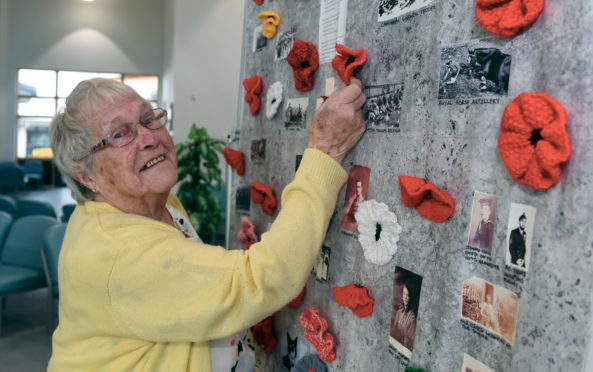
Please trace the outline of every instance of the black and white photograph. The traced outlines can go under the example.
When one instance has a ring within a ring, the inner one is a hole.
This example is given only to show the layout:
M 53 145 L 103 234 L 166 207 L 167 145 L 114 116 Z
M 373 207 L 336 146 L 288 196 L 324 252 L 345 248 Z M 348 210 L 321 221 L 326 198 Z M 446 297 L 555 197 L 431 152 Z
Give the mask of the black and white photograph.
M 530 265 L 531 251 L 531 247 L 533 239 L 534 222 L 536 214 L 536 208 L 527 205 L 516 203 L 511 203 L 507 233 L 506 245 L 506 264 L 512 267 L 527 271 Z
M 253 52 L 257 52 L 267 46 L 268 42 L 268 40 L 261 32 L 263 25 L 259 25 L 259 26 L 254 28 L 253 35 L 253 41 L 252 50 Z
M 461 372 L 496 372 L 478 360 L 474 358 L 469 355 L 464 353 L 463 362 L 461 370 Z
M 235 208 L 236 212 L 245 213 L 249 214 L 250 210 L 250 201 L 251 203 L 250 194 L 250 186 L 238 186 L 235 197 Z
M 378 17 L 378 21 L 383 22 L 397 18 L 408 13 L 413 12 L 431 5 L 436 1 L 434 0 L 382 0 L 379 2 Z
M 357 235 L 359 234 L 358 225 L 355 216 L 358 210 L 359 204 L 369 199 L 368 198 L 371 168 L 359 165 L 352 165 L 350 168 L 342 212 L 341 230 Z
M 441 47 L 438 99 L 498 98 L 507 95 L 510 75 L 511 60 L 510 43 L 499 45 L 490 40 L 482 40 L 478 39 L 465 42 Z
M 307 110 L 309 102 L 309 98 L 293 98 L 287 100 L 284 120 L 285 128 L 296 129 L 303 129 L 306 127 L 307 115 Z
M 408 358 L 411 358 L 415 339 L 419 304 L 422 281 L 422 277 L 397 265 L 394 274 L 391 323 L 390 324 L 390 347 L 395 349 Z
M 515 345 L 515 339 L 519 308 L 519 297 L 511 291 L 503 287 L 491 283 L 477 277 L 472 277 L 463 284 L 462 295 L 462 303 L 461 314 L 462 318 L 469 320 L 494 333 L 500 336 L 511 345 Z
M 364 90 L 367 100 L 363 108 L 363 115 L 367 125 L 367 129 L 380 128 L 388 128 L 399 129 L 399 125 L 403 92 L 403 84 L 386 84 L 384 85 L 370 85 L 365 87 Z
M 498 197 L 476 191 L 475 190 L 472 205 L 472 211 L 467 245 L 491 253 L 492 249 L 493 233 L 494 235 L 496 217 L 497 203 Z
M 251 143 L 251 162 L 257 164 L 261 164 L 265 162 L 266 154 L 266 138 L 258 137 L 260 138 L 252 138 Z
M 277 43 L 276 43 L 274 56 L 276 61 L 282 60 L 286 59 L 289 53 L 292 48 L 295 38 L 296 30 L 296 26 L 294 26 L 289 29 L 285 31 L 280 33 L 277 38 Z
M 295 326 L 291 326 L 280 338 L 280 349 L 282 357 L 282 366 L 288 371 L 292 371 L 295 364 L 309 352 L 308 342 L 303 337 L 299 337 L 299 334 Z
M 331 248 L 323 245 L 320 251 L 320 253 L 313 270 L 317 278 L 321 281 L 327 281 L 328 279 L 329 266 L 331 253 Z

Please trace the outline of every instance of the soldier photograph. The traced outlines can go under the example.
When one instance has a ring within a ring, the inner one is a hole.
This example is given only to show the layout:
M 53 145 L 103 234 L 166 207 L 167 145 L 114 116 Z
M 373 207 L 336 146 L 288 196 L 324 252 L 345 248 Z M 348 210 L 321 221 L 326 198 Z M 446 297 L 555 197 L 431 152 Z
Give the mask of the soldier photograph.
M 475 192 L 472 207 L 472 214 L 468 239 L 468 245 L 491 253 L 494 229 L 496 217 L 496 211 L 497 197 L 479 192 Z
M 507 237 L 507 241 L 508 247 L 506 255 L 506 264 L 524 270 L 528 269 L 530 258 L 530 249 L 534 224 L 535 208 L 525 205 L 515 203 L 511 203 L 511 209 L 509 217 L 509 223 Z

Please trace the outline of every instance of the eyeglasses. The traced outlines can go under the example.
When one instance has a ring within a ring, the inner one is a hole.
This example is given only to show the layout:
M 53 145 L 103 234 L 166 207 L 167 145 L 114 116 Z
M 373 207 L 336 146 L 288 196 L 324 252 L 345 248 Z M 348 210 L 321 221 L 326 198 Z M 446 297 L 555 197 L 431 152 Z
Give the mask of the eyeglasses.
M 122 147 L 132 142 L 138 135 L 137 124 L 141 125 L 145 128 L 152 130 L 156 130 L 162 128 L 167 122 L 167 111 L 160 108 L 156 108 L 144 115 L 141 121 L 134 123 L 125 123 L 120 125 L 94 146 L 92 146 L 88 153 L 83 156 L 83 158 L 92 154 L 108 146 L 111 146 L 117 148 Z

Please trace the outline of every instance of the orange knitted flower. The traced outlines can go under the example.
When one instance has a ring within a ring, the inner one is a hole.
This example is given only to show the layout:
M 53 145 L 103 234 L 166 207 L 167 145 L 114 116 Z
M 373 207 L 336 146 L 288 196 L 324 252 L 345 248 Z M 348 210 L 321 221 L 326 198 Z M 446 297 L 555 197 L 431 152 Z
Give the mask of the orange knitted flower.
M 332 290 L 334 298 L 339 305 L 346 306 L 356 315 L 361 318 L 372 314 L 375 301 L 370 295 L 367 288 L 354 284 L 341 287 L 334 287 Z
M 252 201 L 257 204 L 261 204 L 262 211 L 269 216 L 273 215 L 276 207 L 276 199 L 272 189 L 264 184 L 260 182 L 253 182 L 250 186 L 250 193 Z
M 261 76 L 257 75 L 254 75 L 250 77 L 243 80 L 243 86 L 246 91 L 245 100 L 250 106 L 250 111 L 252 115 L 256 115 L 261 107 L 261 100 L 260 95 L 262 91 L 263 84 L 263 80 Z
M 345 84 L 349 84 L 352 76 L 357 68 L 365 64 L 367 59 L 367 53 L 365 49 L 352 50 L 339 43 L 336 43 L 336 50 L 338 54 L 332 59 L 331 63 L 333 68 L 337 73 L 340 78 Z
M 335 351 L 335 343 L 333 335 L 328 330 L 328 326 L 327 322 L 319 313 L 317 309 L 313 307 L 305 308 L 299 318 L 299 324 L 304 328 L 305 334 L 305 339 L 311 343 L 315 347 L 318 352 L 319 358 L 330 363 L 334 361 L 336 356 Z
M 226 161 L 230 167 L 237 170 L 237 174 L 241 176 L 245 175 L 245 163 L 244 154 L 241 152 L 233 149 L 229 147 L 225 147 L 223 150 L 223 155 Z
M 455 205 L 455 201 L 447 192 L 440 189 L 435 185 L 427 182 L 423 179 L 411 176 L 402 175 L 398 177 L 400 185 L 401 196 L 403 204 L 409 208 L 415 208 L 422 216 L 435 222 L 444 222 L 454 213 Z
M 299 91 L 308 91 L 312 89 L 314 84 L 314 73 L 317 69 L 319 65 L 319 59 L 317 49 L 312 43 L 301 40 L 296 40 L 293 44 L 293 46 L 287 57 L 288 64 L 292 67 L 295 84 L 295 88 Z
M 475 10 L 478 21 L 485 30 L 496 35 L 506 37 L 510 37 L 515 35 L 523 29 L 533 23 L 538 18 L 544 7 L 544 0 L 477 0 Z
M 538 189 L 548 189 L 559 181 L 562 171 L 561 164 L 569 159 L 571 151 L 570 141 L 566 131 L 567 115 L 566 111 L 556 100 L 544 93 L 522 93 L 513 100 L 505 109 L 501 122 L 501 131 L 498 141 L 498 146 L 501 157 L 511 177 L 522 184 Z

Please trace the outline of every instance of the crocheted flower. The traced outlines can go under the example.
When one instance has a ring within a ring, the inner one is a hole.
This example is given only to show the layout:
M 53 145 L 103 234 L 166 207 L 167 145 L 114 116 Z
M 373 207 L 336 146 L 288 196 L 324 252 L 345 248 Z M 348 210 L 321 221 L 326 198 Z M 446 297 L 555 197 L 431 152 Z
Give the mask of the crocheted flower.
M 258 75 L 254 75 L 250 77 L 243 80 L 243 86 L 246 90 L 245 101 L 249 103 L 251 115 L 255 115 L 258 113 L 261 106 L 261 100 L 260 95 L 262 91 L 263 81 L 261 76 Z
M 268 39 L 272 38 L 276 35 L 277 29 L 281 21 L 281 17 L 278 13 L 270 11 L 259 12 L 258 17 L 262 22 L 262 29 L 261 31 L 262 35 Z
M 314 84 L 314 73 L 317 69 L 319 65 L 319 60 L 316 47 L 312 43 L 302 40 L 296 40 L 293 44 L 293 46 L 287 57 L 288 64 L 292 67 L 295 84 L 295 88 L 300 91 L 308 91 L 312 89 Z
M 266 96 L 266 115 L 267 119 L 272 119 L 276 114 L 281 103 L 283 99 L 283 86 L 282 82 L 278 81 L 270 86 L 267 91 Z
M 566 131 L 567 115 L 566 111 L 556 100 L 544 93 L 522 93 L 513 100 L 505 109 L 501 122 L 501 130 L 498 142 L 498 146 L 501 157 L 511 177 L 522 184 L 538 189 L 548 189 L 559 181 L 562 171 L 561 164 L 569 159 L 571 152 L 570 140 Z
M 320 359 L 330 363 L 334 361 L 336 356 L 334 351 L 335 343 L 333 335 L 327 331 L 328 329 L 327 321 L 321 316 L 316 308 L 309 307 L 302 312 L 299 318 L 299 324 L 305 329 L 305 338 L 315 347 L 319 354 Z
M 544 7 L 544 0 L 477 0 L 475 10 L 478 21 L 486 31 L 502 37 L 512 37 L 526 27 L 532 24 L 538 18 Z
M 245 173 L 245 158 L 243 153 L 239 151 L 233 149 L 229 147 L 224 147 L 223 154 L 224 158 L 231 168 L 236 169 L 238 175 L 243 176 Z
M 401 195 L 403 204 L 409 208 L 415 208 L 422 216 L 435 222 L 444 222 L 453 214 L 455 207 L 455 201 L 448 193 L 440 189 L 435 185 L 420 178 L 402 175 L 398 177 L 400 185 Z
M 287 306 L 291 308 L 296 308 L 301 305 L 301 304 L 303 301 L 305 293 L 305 288 L 303 288 L 303 289 L 296 298 L 295 298 L 288 303 Z
M 262 211 L 269 216 L 273 215 L 276 207 L 276 199 L 272 189 L 264 184 L 260 182 L 253 182 L 250 186 L 250 193 L 252 201 L 257 204 L 261 204 Z
M 332 290 L 334 298 L 339 305 L 348 307 L 353 313 L 362 318 L 372 314 L 375 301 L 369 294 L 367 288 L 354 284 L 341 287 L 334 287 Z
M 262 5 L 264 2 L 264 0 L 253 0 L 254 3 L 258 5 Z
M 328 372 L 328 367 L 324 362 L 320 360 L 318 356 L 313 354 L 302 357 L 296 364 L 293 368 L 291 372 Z
M 365 259 L 369 262 L 378 265 L 383 265 L 389 262 L 397 250 L 397 244 L 402 228 L 397 222 L 397 216 L 389 210 L 386 204 L 378 202 L 374 200 L 369 200 L 360 203 L 357 211 L 355 215 L 359 232 L 358 239 L 363 249 Z
M 339 43 L 336 43 L 336 50 L 338 54 L 332 59 L 331 64 L 333 68 L 337 73 L 341 80 L 346 84 L 350 84 L 350 80 L 356 69 L 366 63 L 367 57 L 367 53 L 365 49 L 352 50 Z
M 256 324 L 252 327 L 252 331 L 254 340 L 264 349 L 265 353 L 269 355 L 273 350 L 277 344 L 277 340 L 274 333 L 274 315 L 271 315 L 260 322 Z
M 255 232 L 255 228 L 252 222 L 246 217 L 241 217 L 241 223 L 242 229 L 238 232 L 238 237 L 242 244 L 243 244 L 244 250 L 249 250 L 250 246 L 258 241 L 258 238 Z

